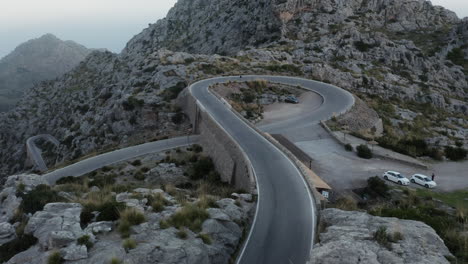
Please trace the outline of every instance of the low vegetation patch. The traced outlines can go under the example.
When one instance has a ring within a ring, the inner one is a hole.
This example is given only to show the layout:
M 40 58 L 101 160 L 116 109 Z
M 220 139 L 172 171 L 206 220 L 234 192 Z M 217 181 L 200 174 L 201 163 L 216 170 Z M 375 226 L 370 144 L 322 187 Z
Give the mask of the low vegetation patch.
M 128 253 L 129 250 L 134 249 L 136 248 L 137 244 L 135 240 L 131 239 L 126 239 L 124 240 L 122 245 L 126 252 Z
M 212 244 L 212 240 L 210 235 L 208 234 L 201 233 L 196 236 L 201 239 L 202 239 L 202 240 L 205 244 L 210 245 Z
M 468 261 L 468 235 L 462 231 L 466 229 L 468 221 L 468 208 L 465 200 L 467 193 L 466 191 L 460 191 L 449 193 L 436 193 L 429 190 L 417 190 L 413 191 L 406 188 L 399 192 L 393 192 L 391 196 L 388 187 L 382 187 L 386 185 L 375 177 L 368 180 L 369 184 L 363 193 L 368 197 L 372 197 L 372 199 L 368 199 L 358 207 L 366 210 L 373 215 L 385 217 L 395 217 L 401 219 L 420 221 L 432 227 L 443 240 L 448 248 L 461 264 Z M 376 236 L 385 244 L 385 239 L 391 242 L 395 242 L 399 240 L 403 239 L 403 235 L 397 232 L 384 238 L 381 230 Z M 434 197 L 456 207 L 455 213 L 446 210 L 440 206 L 440 202 L 434 199 Z M 400 194 L 395 197 L 395 193 Z
M 38 211 L 41 211 L 46 204 L 51 203 L 58 202 L 62 202 L 64 199 L 59 196 L 58 193 L 46 185 L 39 185 L 34 189 L 26 194 L 22 193 L 19 193 L 19 196 L 23 199 L 21 203 L 20 208 L 24 213 L 29 213 L 33 214 Z
M 2 263 L 6 262 L 15 255 L 28 249 L 32 246 L 36 244 L 37 240 L 33 235 L 22 234 L 18 234 L 20 235 L 15 239 L 0 246 L 0 262 Z
M 204 221 L 209 218 L 209 215 L 205 208 L 202 207 L 195 203 L 188 203 L 168 219 L 167 223 L 170 225 L 175 227 L 179 229 L 185 227 L 190 229 L 195 232 L 201 232 L 201 227 Z
M 373 157 L 372 152 L 369 147 L 368 147 L 365 145 L 360 145 L 356 148 L 357 151 L 357 155 L 361 158 L 367 159 L 371 159 Z
M 92 248 L 93 247 L 93 243 L 90 240 L 90 236 L 88 235 L 85 235 L 81 236 L 81 237 L 77 239 L 77 244 L 80 245 L 84 245 L 86 246 L 88 250 Z
M 47 264 L 60 264 L 64 262 L 64 260 L 61 255 L 60 252 L 56 251 L 53 251 L 49 256 L 47 260 Z
M 132 226 L 141 224 L 142 223 L 146 221 L 144 214 L 133 208 L 128 208 L 120 212 L 120 221 L 118 226 L 118 230 L 121 235 L 123 238 L 127 238 L 130 236 L 131 228 Z

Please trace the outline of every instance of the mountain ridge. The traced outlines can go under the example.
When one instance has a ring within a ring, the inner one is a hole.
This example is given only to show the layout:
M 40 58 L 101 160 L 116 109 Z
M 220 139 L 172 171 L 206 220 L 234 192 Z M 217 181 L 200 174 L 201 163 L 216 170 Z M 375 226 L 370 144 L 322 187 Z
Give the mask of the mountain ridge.
M 187 123 L 176 124 L 171 121 L 177 110 L 170 102 L 187 84 L 197 79 L 226 74 L 272 74 L 293 75 L 328 82 L 370 99 L 379 98 L 393 104 L 394 112 L 405 111 L 413 104 L 422 109 L 427 105 L 444 114 L 430 118 L 446 124 L 443 132 L 428 131 L 427 142 L 443 142 L 437 148 L 455 144 L 456 140 L 467 141 L 462 138 L 468 127 L 467 112 L 468 91 L 467 87 L 468 19 L 461 20 L 452 12 L 424 1 L 388 0 L 318 1 L 314 0 L 238 1 L 180 0 L 165 18 L 153 24 L 130 40 L 122 53 L 94 52 L 75 69 L 54 81 L 48 81 L 31 90 L 16 109 L 0 118 L 4 125 L 0 130 L 2 175 L 24 170 L 25 154 L 22 145 L 29 136 L 46 133 L 53 135 L 63 142 L 51 164 L 73 159 L 97 150 L 128 144 L 131 139 L 149 140 L 148 135 L 165 136 L 184 133 Z M 383 118 L 387 127 L 404 122 L 393 114 Z M 396 136 L 404 137 L 407 131 L 396 131 Z M 248 22 L 252 23 L 245 27 L 237 26 Z M 202 19 L 191 24 L 194 18 Z
M 25 91 L 38 82 L 55 78 L 70 70 L 86 57 L 92 51 L 74 41 L 62 41 L 52 34 L 48 33 L 38 38 L 30 40 L 21 44 L 13 51 L 0 60 L 0 97 L 4 99 L 0 101 L 0 109 L 3 104 L 4 110 L 11 108 L 21 95 Z

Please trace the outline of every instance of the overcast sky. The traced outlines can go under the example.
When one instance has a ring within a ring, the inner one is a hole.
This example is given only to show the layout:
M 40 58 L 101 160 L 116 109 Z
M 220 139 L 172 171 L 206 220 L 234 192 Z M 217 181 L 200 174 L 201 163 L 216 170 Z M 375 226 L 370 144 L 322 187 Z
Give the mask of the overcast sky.
M 39 37 L 46 33 L 51 33 L 64 40 L 73 40 L 90 48 L 106 48 L 114 52 L 120 52 L 131 37 L 139 33 L 151 23 L 155 22 L 166 15 L 167 11 L 173 6 L 176 0 L 0 0 L 0 58 L 8 54 L 18 45 L 30 39 Z M 468 15 L 468 0 L 432 0 L 433 4 L 441 5 L 456 12 L 460 18 Z

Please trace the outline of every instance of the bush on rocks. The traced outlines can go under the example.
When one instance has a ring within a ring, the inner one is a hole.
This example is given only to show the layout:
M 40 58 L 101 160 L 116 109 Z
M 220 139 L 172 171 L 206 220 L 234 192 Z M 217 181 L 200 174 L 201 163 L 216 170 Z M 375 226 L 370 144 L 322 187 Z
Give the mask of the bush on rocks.
M 373 157 L 372 152 L 366 145 L 360 145 L 356 148 L 357 152 L 357 155 L 361 158 L 367 159 L 371 159 Z
M 353 146 L 351 144 L 347 144 L 343 147 L 345 147 L 345 150 L 350 152 L 353 151 Z
M 186 227 L 190 229 L 195 232 L 201 232 L 201 227 L 204 221 L 209 218 L 208 212 L 203 208 L 194 204 L 187 204 L 180 210 L 175 213 L 167 222 L 171 225 L 179 229 L 183 227 Z
M 371 177 L 367 180 L 367 184 L 366 191 L 371 197 L 380 197 L 378 196 L 384 197 L 388 197 L 389 195 L 389 188 L 385 182 L 380 178 L 377 176 L 373 176 L 375 177 Z
M 445 154 L 447 158 L 453 161 L 459 161 L 464 159 L 467 157 L 468 151 L 460 147 L 455 148 L 449 146 L 445 148 Z
M 33 214 L 38 211 L 41 211 L 46 204 L 55 202 L 59 202 L 63 200 L 56 191 L 52 190 L 49 186 L 45 185 L 38 185 L 35 189 L 26 194 L 20 194 L 19 196 L 23 199 L 20 206 L 24 213 L 29 213 Z
M 31 235 L 22 234 L 13 240 L 0 246 L 0 263 L 2 263 L 6 262 L 11 258 L 17 254 L 26 250 L 32 246 L 36 244 L 37 240 L 38 239 Z
M 60 253 L 61 252 L 55 251 L 49 255 L 47 262 L 47 264 L 60 264 L 64 262 L 64 261 Z
M 190 173 L 189 174 L 191 179 L 194 180 L 198 180 L 208 176 L 215 168 L 212 159 L 208 157 L 201 157 L 194 163 L 190 169 Z

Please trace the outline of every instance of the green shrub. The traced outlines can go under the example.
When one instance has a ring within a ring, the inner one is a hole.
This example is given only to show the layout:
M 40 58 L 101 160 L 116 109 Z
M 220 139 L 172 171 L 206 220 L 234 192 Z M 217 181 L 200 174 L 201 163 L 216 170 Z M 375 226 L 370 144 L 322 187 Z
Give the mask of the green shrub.
M 131 165 L 136 166 L 141 166 L 142 164 L 141 160 L 138 159 L 133 161 L 132 160 Z
M 94 186 L 101 188 L 101 189 L 105 187 L 105 186 L 109 186 L 114 185 L 116 181 L 115 180 L 116 175 L 114 174 L 105 175 L 101 174 L 99 174 L 97 175 L 92 177 L 91 180 L 93 180 L 89 183 L 89 187 Z
M 163 92 L 163 97 L 165 101 L 169 101 L 177 98 L 180 93 L 187 85 L 185 82 L 180 82 L 175 85 L 167 89 Z
M 337 199 L 335 203 L 331 204 L 331 207 L 340 209 L 341 210 L 350 211 L 354 211 L 358 210 L 357 202 L 351 197 L 341 197 Z
M 187 227 L 193 231 L 197 232 L 201 231 L 201 227 L 204 221 L 209 218 L 209 214 L 205 209 L 200 207 L 195 204 L 187 204 L 178 211 L 173 215 L 172 215 L 168 221 L 169 224 L 179 229 L 183 227 Z
M 121 264 L 123 263 L 122 260 L 121 260 L 117 258 L 113 257 L 109 262 L 109 264 Z
M 122 245 L 126 252 L 127 252 L 132 249 L 135 249 L 137 245 L 136 241 L 132 239 L 128 239 L 124 240 Z
M 192 164 L 189 175 L 192 180 L 198 180 L 208 176 L 209 173 L 214 170 L 214 164 L 211 158 L 207 157 L 200 157 L 196 162 Z
M 380 226 L 376 232 L 375 231 L 373 237 L 375 241 L 376 241 L 381 245 L 385 247 L 390 250 L 392 249 L 391 243 L 389 237 L 389 236 L 387 233 L 387 228 L 383 226 L 381 226 L 381 228 Z
M 35 189 L 26 194 L 20 194 L 19 196 L 23 199 L 20 206 L 24 213 L 29 213 L 33 214 L 38 211 L 41 211 L 46 204 L 56 202 L 60 202 L 64 199 L 60 197 L 56 191 L 52 190 L 49 186 L 45 185 L 38 185 Z
M 354 46 L 361 52 L 367 52 L 371 49 L 375 47 L 376 47 L 376 45 L 368 44 L 362 41 L 356 41 L 355 43 L 354 41 Z
M 270 71 L 275 72 L 288 72 L 293 73 L 297 75 L 302 75 L 303 73 L 301 69 L 297 66 L 292 64 L 281 64 L 283 65 L 276 64 L 272 64 L 274 65 L 269 65 L 265 67 L 264 68 Z
M 389 188 L 387 184 L 379 177 L 377 176 L 373 176 L 375 177 L 370 177 L 367 181 L 367 186 L 365 190 L 371 197 L 388 197 L 389 195 Z
M 161 229 L 166 229 L 170 227 L 170 223 L 169 225 L 168 221 L 165 220 L 161 220 L 159 224 Z
M 197 237 L 201 239 L 202 239 L 202 240 L 205 244 L 210 245 L 212 244 L 212 240 L 210 235 L 208 234 L 206 234 L 202 233 L 197 236 Z
M 15 239 L 0 246 L 0 263 L 2 263 L 6 262 L 11 258 L 17 254 L 26 250 L 37 243 L 37 239 L 32 235 L 22 234 L 18 234 L 18 237 Z
M 120 213 L 120 221 L 117 229 L 123 238 L 128 238 L 130 235 L 131 227 L 135 225 L 138 225 L 146 221 L 144 214 L 133 208 L 127 208 L 121 212 Z
M 373 155 L 372 156 L 372 151 L 365 145 L 360 145 L 356 148 L 357 152 L 357 155 L 361 158 L 367 159 L 371 159 Z
M 145 104 L 144 100 L 138 99 L 132 96 L 130 96 L 127 100 L 122 102 L 123 109 L 127 111 L 130 111 L 136 109 L 134 108 L 139 108 L 143 106 Z
M 447 59 L 452 61 L 455 64 L 463 66 L 466 62 L 465 57 L 465 55 L 462 49 L 458 48 L 453 48 L 447 55 Z
M 101 205 L 98 209 L 96 210 L 100 212 L 97 218 L 97 221 L 114 221 L 118 219 L 119 219 L 119 211 L 125 208 L 125 204 L 114 201 L 110 201 Z
M 182 228 L 178 230 L 176 234 L 178 238 L 182 239 L 186 239 L 188 236 L 188 235 L 187 231 L 183 228 Z
M 80 222 L 83 227 L 87 226 L 91 222 L 95 215 L 91 212 L 97 211 L 99 214 L 96 219 L 98 221 L 115 221 L 119 219 L 119 211 L 125 209 L 125 204 L 117 202 L 114 200 L 110 200 L 98 205 L 89 203 L 90 204 L 83 204 L 83 208 L 80 217 Z
M 201 153 L 203 151 L 203 147 L 200 145 L 196 144 L 195 143 L 192 147 L 193 152 L 197 153 Z
M 81 184 L 83 182 L 83 178 L 79 177 L 68 176 L 60 179 L 56 182 L 57 185 L 72 184 Z
M 81 237 L 77 239 L 77 244 L 80 245 L 84 245 L 86 246 L 88 250 L 93 247 L 93 243 L 90 240 L 90 236 L 88 235 L 85 235 L 81 236 Z
M 132 208 L 127 208 L 121 212 L 120 213 L 120 218 L 121 220 L 129 222 L 132 225 L 138 225 L 146 221 L 146 219 L 143 213 L 142 213 L 136 209 Z
M 151 205 L 154 212 L 160 212 L 164 210 L 165 206 L 170 205 L 170 202 L 164 198 L 164 196 L 160 193 L 154 195 L 149 197 L 148 200 L 149 204 Z
M 181 124 L 184 119 L 184 114 L 181 112 L 179 112 L 175 114 L 171 117 L 171 121 L 175 124 Z
M 64 262 L 64 261 L 60 253 L 61 252 L 55 251 L 49 255 L 47 262 L 47 264 L 60 264 Z
M 345 147 L 345 150 L 350 152 L 353 151 L 354 148 L 353 147 L 351 144 L 347 144 L 343 147 Z
M 146 177 L 143 173 L 144 172 L 138 171 L 136 173 L 135 171 L 134 177 L 136 180 L 143 181 L 147 178 Z
M 445 148 L 445 154 L 447 158 L 453 161 L 459 161 L 464 159 L 467 157 L 468 151 L 460 147 L 455 148 L 449 146 Z
M 121 220 L 118 225 L 117 230 L 121 235 L 122 238 L 128 238 L 130 235 L 132 225 L 127 221 Z
M 250 81 L 246 82 L 247 86 L 251 89 L 255 90 L 258 93 L 262 93 L 265 88 L 266 90 L 268 83 L 266 80 L 252 80 L 254 81 Z

